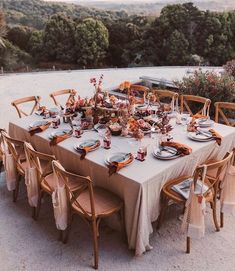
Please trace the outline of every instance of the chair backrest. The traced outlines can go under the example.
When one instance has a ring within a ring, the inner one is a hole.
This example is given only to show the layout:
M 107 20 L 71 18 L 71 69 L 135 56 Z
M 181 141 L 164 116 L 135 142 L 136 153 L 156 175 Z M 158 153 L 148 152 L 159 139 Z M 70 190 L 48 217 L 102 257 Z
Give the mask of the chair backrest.
M 92 218 L 95 219 L 95 212 L 94 195 L 92 181 L 90 177 L 86 177 L 74 174 L 66 171 L 58 161 L 52 161 L 54 173 L 57 175 L 58 180 L 63 182 L 65 184 L 67 192 L 67 196 L 70 200 L 70 204 L 71 204 L 75 203 L 81 211 L 84 216 L 88 218 Z M 89 213 L 85 210 L 84 209 L 79 202 L 79 196 L 83 191 L 88 189 L 89 193 L 89 198 L 91 209 L 91 214 Z M 75 180 L 78 185 L 79 189 L 76 189 L 76 191 L 72 191 L 69 185 L 69 181 L 70 179 Z
M 40 102 L 41 98 L 40 96 L 31 96 L 22 98 L 16 100 L 11 103 L 16 109 L 19 116 L 21 119 L 24 116 L 32 115 L 34 112 L 34 111 L 38 110 L 39 106 L 40 106 Z M 33 106 L 30 112 L 31 113 L 27 113 L 18 106 L 26 103 L 33 103 Z
M 2 161 L 5 150 L 4 149 L 4 144 L 3 133 L 6 132 L 5 129 L 0 128 L 0 161 Z
M 39 152 L 34 149 L 30 143 L 25 142 L 24 144 L 24 148 L 26 156 L 28 162 L 30 167 L 34 167 L 36 168 L 39 179 L 39 182 L 41 182 L 42 178 L 48 174 L 52 172 L 52 161 L 55 160 L 55 156 Z M 45 162 L 47 162 L 46 167 L 42 167 L 43 160 Z
M 188 95 L 181 95 L 181 114 L 185 110 L 192 116 L 196 114 L 200 114 L 205 116 L 209 116 L 209 112 L 211 101 L 211 100 L 200 96 Z M 194 113 L 192 108 L 195 108 L 196 112 L 195 111 Z M 191 106 L 189 105 L 190 103 L 191 105 Z
M 170 103 L 176 108 L 178 108 L 178 102 L 179 94 L 176 92 L 175 92 L 168 90 L 164 90 L 154 89 L 153 92 L 156 96 L 158 101 L 160 102 L 163 101 L 161 102 L 166 102 L 166 99 L 170 99 Z
M 221 179 L 220 179 L 222 174 L 229 162 L 233 159 L 234 153 L 235 152 L 229 152 L 231 153 L 227 153 L 222 160 L 214 162 L 211 163 L 206 165 L 205 179 L 206 178 L 209 180 L 210 184 L 207 191 L 205 191 L 204 195 L 208 194 L 212 189 L 213 188 L 215 192 L 215 195 L 217 195 L 218 186 Z M 196 183 L 200 178 L 203 174 L 203 172 L 205 169 L 205 165 L 201 165 L 197 167 L 194 173 L 194 181 L 195 185 Z M 212 171 L 215 171 L 215 175 L 213 176 L 212 176 L 207 173 Z
M 214 104 L 215 108 L 215 122 L 219 123 L 219 117 L 221 116 L 222 119 L 226 125 L 235 127 L 235 103 L 223 102 L 217 102 Z M 234 115 L 232 116 L 233 121 L 230 120 L 228 116 L 226 116 L 226 113 L 222 110 L 233 111 Z
M 138 99 L 140 103 L 144 103 L 145 102 L 145 98 L 147 94 L 147 93 L 149 90 L 149 88 L 141 85 L 131 85 L 128 91 L 128 98 L 132 97 L 131 96 L 136 98 Z
M 12 154 L 14 160 L 16 164 L 17 168 L 23 172 L 24 172 L 24 170 L 21 164 L 20 156 L 23 152 L 24 154 L 24 142 L 10 137 L 6 132 L 2 132 L 3 139 L 7 146 L 9 153 Z
M 76 96 L 77 92 L 73 89 L 66 89 L 62 90 L 59 90 L 51 93 L 50 96 L 53 100 L 54 104 L 57 106 L 63 106 L 60 103 L 58 99 L 56 99 L 56 97 L 64 95 L 67 95 L 68 97 L 68 98 L 64 104 L 64 106 L 66 102 L 73 96 L 73 97 Z

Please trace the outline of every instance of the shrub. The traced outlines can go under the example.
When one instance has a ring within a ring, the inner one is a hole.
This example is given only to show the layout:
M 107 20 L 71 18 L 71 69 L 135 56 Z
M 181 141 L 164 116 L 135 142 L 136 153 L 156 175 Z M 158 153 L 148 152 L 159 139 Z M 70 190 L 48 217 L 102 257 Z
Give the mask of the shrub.
M 227 62 L 223 67 L 226 72 L 230 75 L 234 77 L 235 77 L 235 59 L 232 60 Z
M 214 72 L 203 72 L 200 70 L 194 72 L 194 74 L 188 77 L 184 77 L 181 81 L 174 82 L 179 87 L 181 94 L 186 94 L 200 96 L 208 98 L 212 100 L 211 113 L 213 116 L 214 112 L 214 103 L 218 101 L 229 102 L 235 102 L 235 82 L 233 77 L 228 74 L 224 74 L 220 75 Z

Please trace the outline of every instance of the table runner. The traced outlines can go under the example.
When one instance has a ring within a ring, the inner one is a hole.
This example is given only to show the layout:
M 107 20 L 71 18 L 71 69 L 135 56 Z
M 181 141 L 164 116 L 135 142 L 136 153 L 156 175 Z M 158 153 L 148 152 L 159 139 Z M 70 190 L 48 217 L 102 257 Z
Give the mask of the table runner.
M 134 249 L 136 255 L 140 255 L 151 248 L 150 241 L 150 235 L 153 231 L 152 222 L 156 220 L 159 214 L 160 192 L 162 187 L 166 181 L 181 175 L 191 175 L 198 165 L 209 159 L 221 159 L 226 153 L 235 147 L 235 128 L 219 124 L 214 124 L 214 129 L 220 133 L 223 137 L 221 146 L 218 146 L 215 141 L 203 142 L 197 142 L 189 140 L 181 125 L 175 127 L 174 132 L 174 140 L 189 145 L 193 150 L 191 155 L 182 157 L 169 161 L 164 161 L 156 160 L 151 153 L 151 146 L 149 149 L 145 162 L 136 161 L 127 167 L 122 169 L 117 173 L 109 176 L 107 167 L 105 166 L 104 159 L 109 153 L 120 151 L 130 151 L 131 148 L 127 138 L 117 137 L 112 137 L 112 147 L 109 151 L 102 148 L 88 154 L 84 160 L 80 160 L 80 155 L 74 149 L 74 145 L 86 139 L 91 139 L 99 138 L 98 133 L 94 131 L 85 132 L 80 139 L 72 137 L 60 143 L 56 146 L 50 146 L 48 136 L 54 129 L 50 128 L 43 132 L 32 136 L 28 133 L 28 128 L 29 124 L 39 119 L 39 116 L 34 115 L 21 119 L 17 119 L 9 123 L 9 133 L 12 137 L 29 142 L 39 151 L 55 155 L 65 168 L 69 171 L 86 176 L 90 176 L 94 180 L 94 184 L 102 187 L 116 194 L 125 201 L 125 222 L 129 248 Z M 68 128 L 68 124 L 62 124 L 60 128 Z

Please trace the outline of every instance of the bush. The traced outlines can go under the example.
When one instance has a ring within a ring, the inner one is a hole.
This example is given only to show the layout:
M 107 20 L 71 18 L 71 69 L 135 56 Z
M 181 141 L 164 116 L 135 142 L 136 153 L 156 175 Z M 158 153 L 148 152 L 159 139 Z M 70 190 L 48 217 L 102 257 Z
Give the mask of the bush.
M 232 60 L 227 62 L 226 65 L 223 66 L 224 70 L 230 75 L 234 77 L 235 77 L 235 59 Z
M 200 96 L 205 97 L 211 99 L 212 103 L 211 110 L 212 116 L 214 113 L 214 103 L 218 101 L 229 102 L 235 102 L 235 83 L 234 78 L 227 74 L 220 75 L 214 72 L 203 72 L 200 70 L 195 71 L 193 75 L 188 77 L 184 77 L 181 81 L 174 82 L 179 87 L 181 94 L 186 94 Z

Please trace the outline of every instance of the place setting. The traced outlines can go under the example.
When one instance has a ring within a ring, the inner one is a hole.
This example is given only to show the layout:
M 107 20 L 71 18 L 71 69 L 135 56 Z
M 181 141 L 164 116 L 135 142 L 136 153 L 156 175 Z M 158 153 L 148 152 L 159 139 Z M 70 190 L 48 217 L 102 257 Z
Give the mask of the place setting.
M 75 145 L 74 148 L 77 152 L 81 154 L 80 159 L 83 160 L 86 156 L 88 152 L 90 152 L 94 151 L 99 148 L 101 144 L 100 140 L 96 139 L 89 139 L 82 141 L 82 142 Z

